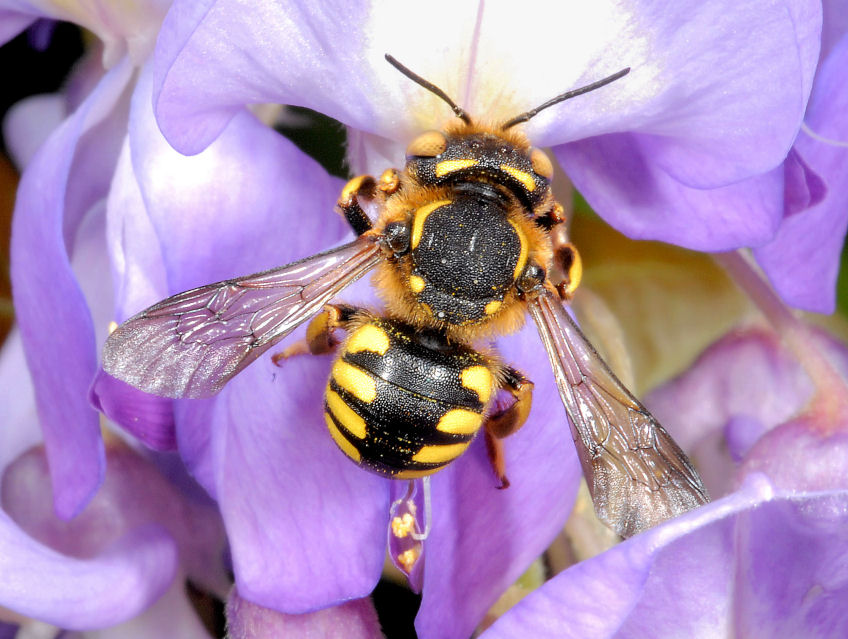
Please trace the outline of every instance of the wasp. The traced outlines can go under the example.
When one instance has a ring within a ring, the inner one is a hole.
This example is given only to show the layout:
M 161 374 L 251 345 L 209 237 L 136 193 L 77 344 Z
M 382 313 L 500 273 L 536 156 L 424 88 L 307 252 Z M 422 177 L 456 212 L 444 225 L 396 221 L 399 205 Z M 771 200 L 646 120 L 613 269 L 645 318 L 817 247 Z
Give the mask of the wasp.
M 389 477 L 406 479 L 430 475 L 460 456 L 478 432 L 484 432 L 490 459 L 503 488 L 507 485 L 500 440 L 522 426 L 530 411 L 533 384 L 520 371 L 502 362 L 494 351 L 476 347 L 481 341 L 516 331 L 530 314 L 548 355 L 598 517 L 624 538 L 709 501 L 695 468 L 667 432 L 614 375 L 565 310 L 580 280 L 580 256 L 568 240 L 559 240 L 566 216 L 550 190 L 554 167 L 545 152 L 533 147 L 517 127 L 545 108 L 606 85 L 626 75 L 629 69 L 563 94 L 506 122 L 488 123 L 473 119 L 441 90 L 387 55 L 386 59 L 403 74 L 444 101 L 457 117 L 444 130 L 424 132 L 408 145 L 404 170 L 388 169 L 379 179 L 362 175 L 347 182 L 337 206 L 358 236 L 353 242 L 272 270 L 203 286 L 169 297 L 127 320 L 110 335 L 103 351 L 104 371 L 148 393 L 175 398 L 197 398 L 216 394 L 227 381 L 308 319 L 305 348 L 314 354 L 338 350 L 324 395 L 324 417 L 333 439 L 343 452 L 361 466 Z M 372 270 L 374 287 L 385 304 L 381 314 L 330 301 L 348 286 Z M 514 399 L 507 408 L 497 408 L 496 393 L 503 389 Z M 373 222 L 362 206 L 375 203 L 379 214 Z

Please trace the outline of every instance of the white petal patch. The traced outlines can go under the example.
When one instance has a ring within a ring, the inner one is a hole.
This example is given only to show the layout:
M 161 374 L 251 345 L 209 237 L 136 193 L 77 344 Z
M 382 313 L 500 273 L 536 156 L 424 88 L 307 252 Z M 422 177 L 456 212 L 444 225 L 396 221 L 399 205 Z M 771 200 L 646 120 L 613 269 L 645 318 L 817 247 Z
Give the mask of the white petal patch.
M 449 107 L 437 97 L 407 79 L 385 62 L 383 55 L 388 52 L 410 69 L 441 88 L 474 118 L 503 121 L 530 109 L 565 91 L 595 81 L 631 64 L 634 49 L 641 49 L 640 60 L 647 58 L 648 40 L 632 27 L 628 12 L 620 3 L 608 0 L 590 3 L 504 2 L 459 3 L 446 1 L 404 6 L 402 17 L 396 5 L 386 2 L 373 3 L 367 30 L 372 36 L 366 45 L 365 58 L 371 62 L 393 104 L 398 104 L 404 115 L 385 113 L 396 125 L 393 137 L 402 129 L 408 137 L 427 129 L 439 128 L 454 117 Z M 620 51 L 625 33 L 630 55 L 626 58 L 615 53 L 616 37 Z

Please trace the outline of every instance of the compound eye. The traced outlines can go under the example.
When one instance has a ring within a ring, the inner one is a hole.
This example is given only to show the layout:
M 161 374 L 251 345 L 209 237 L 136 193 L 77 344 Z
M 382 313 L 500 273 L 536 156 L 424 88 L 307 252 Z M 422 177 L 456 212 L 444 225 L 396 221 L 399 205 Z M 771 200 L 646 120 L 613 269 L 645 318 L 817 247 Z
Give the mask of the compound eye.
M 434 157 L 439 155 L 444 152 L 447 146 L 447 140 L 444 134 L 438 131 L 428 131 L 415 138 L 408 146 L 406 152 L 407 157 Z
M 538 175 L 548 180 L 552 179 L 554 171 L 552 163 L 546 153 L 537 148 L 532 148 L 530 152 L 530 160 L 533 171 Z
M 546 274 L 543 268 L 535 264 L 528 264 L 516 282 L 516 286 L 520 292 L 527 293 L 539 287 L 545 280 Z

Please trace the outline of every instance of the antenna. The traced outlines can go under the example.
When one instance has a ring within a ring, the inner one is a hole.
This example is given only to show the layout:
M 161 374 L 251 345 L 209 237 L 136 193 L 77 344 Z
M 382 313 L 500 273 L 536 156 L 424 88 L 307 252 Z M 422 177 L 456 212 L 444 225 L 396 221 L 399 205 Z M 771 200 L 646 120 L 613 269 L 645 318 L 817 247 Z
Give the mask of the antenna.
M 471 124 L 471 119 L 465 111 L 454 103 L 454 101 L 442 90 L 433 84 L 414 73 L 389 54 L 385 54 L 385 59 L 393 66 L 404 75 L 440 98 L 448 104 L 456 115 L 467 124 Z
M 548 101 L 537 107 L 511 119 L 502 125 L 501 130 L 505 130 L 519 124 L 527 121 L 543 110 L 549 107 L 566 100 L 589 92 L 604 86 L 626 75 L 631 71 L 629 67 L 621 70 L 607 77 L 577 89 L 570 90 Z

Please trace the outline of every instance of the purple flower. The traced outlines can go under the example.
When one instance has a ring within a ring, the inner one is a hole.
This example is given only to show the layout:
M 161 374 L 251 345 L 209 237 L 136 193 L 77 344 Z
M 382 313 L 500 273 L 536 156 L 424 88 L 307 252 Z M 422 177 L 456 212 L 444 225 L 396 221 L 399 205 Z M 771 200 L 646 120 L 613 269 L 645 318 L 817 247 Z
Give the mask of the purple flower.
M 548 637 L 575 637 L 736 636 L 837 637 L 845 634 L 848 624 L 842 604 L 848 585 L 844 568 L 846 490 L 835 490 L 791 493 L 778 491 L 764 478 L 756 474 L 732 495 L 630 539 L 592 559 L 586 560 L 561 573 L 498 620 L 483 636 L 487 639 L 521 636 Z
M 4 427 L 0 433 L 0 561 L 4 578 L 0 587 L 0 618 L 14 622 L 14 627 L 44 622 L 68 630 L 100 630 L 101 637 L 154 637 L 165 628 L 182 627 L 184 637 L 207 637 L 185 596 L 184 581 L 186 574 L 203 587 L 220 594 L 226 591 L 227 581 L 222 560 L 224 536 L 216 510 L 207 501 L 189 498 L 172 485 L 152 463 L 116 439 L 106 447 L 110 466 L 101 489 L 85 510 L 70 523 L 54 515 L 48 466 L 38 431 L 31 381 L 25 371 L 20 337 L 14 333 L 7 341 L 0 358 L 0 383 L 17 401 L 3 412 Z
M 25 626 L 29 617 L 67 630 L 101 630 L 105 637 L 149 637 L 179 630 L 179 637 L 208 637 L 186 596 L 185 576 L 222 597 L 229 586 L 223 564 L 224 536 L 217 513 L 212 504 L 190 501 L 149 462 L 117 440 L 108 447 L 109 470 L 101 490 L 84 511 L 70 523 L 57 518 L 53 512 L 48 468 L 43 448 L 32 448 L 5 467 L 0 518 L 0 560 L 5 578 L 0 589 L 0 606 L 17 614 L 16 621 Z
M 389 67 L 382 58 L 387 51 L 441 87 L 474 115 L 505 120 L 560 93 L 630 65 L 632 73 L 613 85 L 545 111 L 525 127 L 534 144 L 550 146 L 592 205 L 626 232 L 708 250 L 758 245 L 771 239 L 783 216 L 782 201 L 773 194 L 755 201 L 735 183 L 773 169 L 784 159 L 799 129 L 818 53 L 819 6 L 814 2 L 631 2 L 570 9 L 489 5 L 406 8 L 375 4 L 301 7 L 294 3 L 176 2 L 163 25 L 152 66 L 118 38 L 107 38 L 107 71 L 33 158 L 24 174 L 16 215 L 14 254 L 16 301 L 51 468 L 57 512 L 70 518 L 90 500 L 103 475 L 103 452 L 96 415 L 85 402 L 105 324 L 94 320 L 67 257 L 81 219 L 92 209 L 104 210 L 117 321 L 164 296 L 193 286 L 282 264 L 343 242 L 350 233 L 331 210 L 342 184 L 252 116 L 244 105 L 267 102 L 307 105 L 348 125 L 351 168 L 376 173 L 403 161 L 402 145 L 423 129 L 439 127 L 452 117 L 443 104 Z M 311 611 L 370 593 L 383 567 L 390 483 L 355 468 L 333 447 L 318 410 L 330 360 L 303 357 L 276 368 L 266 357 L 247 369 L 211 401 L 174 401 L 148 397 L 100 377 L 94 398 L 108 414 L 155 448 L 177 448 L 190 471 L 217 501 L 229 536 L 238 591 L 245 599 L 289 614 Z M 536 382 L 534 408 L 527 426 L 506 443 L 510 490 L 496 492 L 481 440 L 460 460 L 433 478 L 433 530 L 426 542 L 422 605 L 417 624 L 420 637 L 467 637 L 494 600 L 548 544 L 571 508 L 580 474 L 545 355 L 531 326 L 499 345 L 503 356 Z M 373 299 L 365 285 L 345 292 L 344 300 L 367 304 Z M 63 334 L 62 369 L 55 367 L 55 339 Z M 533 64 L 515 48 L 529 38 Z M 768 193 L 778 192 L 776 179 L 759 177 Z M 140 66 L 138 83 L 131 84 L 133 64 Z
M 450 22 L 434 6 L 402 15 L 378 4 L 326 8 L 326 14 L 299 20 L 298 9 L 260 4 L 246 13 L 235 3 L 209 2 L 170 14 L 157 50 L 157 115 L 164 134 L 178 150 L 191 153 L 205 147 L 245 102 L 278 101 L 308 106 L 338 119 L 358 131 L 349 154 L 354 169 L 380 173 L 390 156 L 387 140 L 406 142 L 423 129 L 440 127 L 452 114 L 434 97 L 402 79 L 381 58 L 387 51 L 453 96 L 467 111 L 478 116 L 504 120 L 537 105 L 567 88 L 580 86 L 629 65 L 628 77 L 605 89 L 545 111 L 525 125 L 534 144 L 552 146 L 563 167 L 595 210 L 630 237 L 658 239 L 701 250 L 716 251 L 763 244 L 773 239 L 783 216 L 783 170 L 780 166 L 798 131 L 818 58 L 822 7 L 816 2 L 676 4 L 674 10 L 653 2 L 595 6 L 577 11 L 530 5 L 519 14 L 490 5 L 451 6 Z M 535 64 L 527 65 L 505 33 L 533 34 Z M 335 53 L 328 43 L 351 40 L 364 43 L 359 52 L 347 46 Z M 737 183 L 756 176 L 749 185 Z
M 234 588 L 228 600 L 227 608 L 228 632 L 229 639 L 260 639 L 264 637 L 313 637 L 325 639 L 373 639 L 382 635 L 376 613 L 370 601 L 366 599 L 354 600 L 326 609 L 300 615 L 290 615 L 258 606 L 241 597 Z
M 848 628 L 848 616 L 840 602 L 848 590 L 848 574 L 845 570 L 848 479 L 848 395 L 844 380 L 825 397 L 823 379 L 812 380 L 775 333 L 759 327 L 733 331 L 706 350 L 686 373 L 649 395 L 647 404 L 694 454 L 692 459 L 708 472 L 703 476 L 716 502 L 628 540 L 561 573 L 500 618 L 483 636 L 487 639 L 515 636 L 517 630 L 539 637 L 585 637 L 695 635 L 842 636 Z M 825 353 L 844 375 L 848 370 L 848 349 L 831 338 L 816 334 L 808 347 Z
M 134 5 L 132 12 L 106 6 L 99 11 L 61 5 L 14 3 L 3 10 L 16 28 L 2 34 L 9 38 L 39 17 L 75 20 L 99 36 L 102 46 L 79 69 L 63 100 L 33 100 L 18 113 L 11 141 L 23 161 L 29 160 L 19 188 L 13 225 L 12 276 L 17 317 L 35 390 L 36 402 L 52 473 L 57 512 L 66 518 L 78 513 L 96 489 L 103 476 L 103 453 L 98 414 L 87 403 L 87 389 L 97 369 L 97 349 L 106 327 L 93 325 L 87 294 L 71 268 L 70 258 L 81 228 L 101 213 L 126 127 L 126 107 L 132 88 L 133 65 L 141 63 L 150 52 L 165 8 L 154 0 Z M 40 128 L 36 138 L 45 141 L 34 155 L 32 141 L 27 145 L 26 134 Z M 55 358 L 56 335 L 66 337 L 59 366 Z M 70 115 L 60 124 L 53 120 L 63 107 Z M 45 140 L 43 131 L 45 123 L 58 125 Z M 50 120 L 46 123 L 39 120 L 47 103 Z M 98 284 L 109 284 L 101 273 L 96 280 Z
M 203 588 L 222 596 L 229 586 L 223 561 L 224 533 L 217 511 L 208 499 L 178 488 L 192 483 L 178 467 L 167 479 L 153 461 L 130 449 L 113 434 L 102 450 L 108 465 L 99 492 L 71 522 L 55 515 L 50 463 L 44 449 L 36 407 L 33 378 L 28 374 L 22 340 L 17 330 L 7 339 L 0 357 L 0 384 L 10 399 L 1 408 L 3 427 L 0 431 L 0 560 L 4 577 L 0 589 L 0 618 L 12 613 L 16 625 L 26 626 L 37 621 L 70 630 L 98 630 L 105 637 L 138 637 L 161 636 L 165 629 L 181 628 L 181 637 L 207 637 L 187 599 L 184 586 L 186 575 Z M 111 293 L 103 273 L 108 271 L 102 211 L 92 213 L 76 230 L 72 266 L 84 286 L 93 316 L 103 325 L 111 315 Z M 61 352 L 62 340 L 54 340 L 54 348 Z
M 848 103 L 848 91 L 845 80 L 845 69 L 848 62 L 848 24 L 843 17 L 848 14 L 848 3 L 843 0 L 829 0 L 823 4 L 825 8 L 822 49 L 810 99 L 804 119 L 804 125 L 784 164 L 784 208 L 783 219 L 773 240 L 755 249 L 755 255 L 781 297 L 791 305 L 813 311 L 829 313 L 835 309 L 835 286 L 848 218 L 848 121 L 845 114 Z

